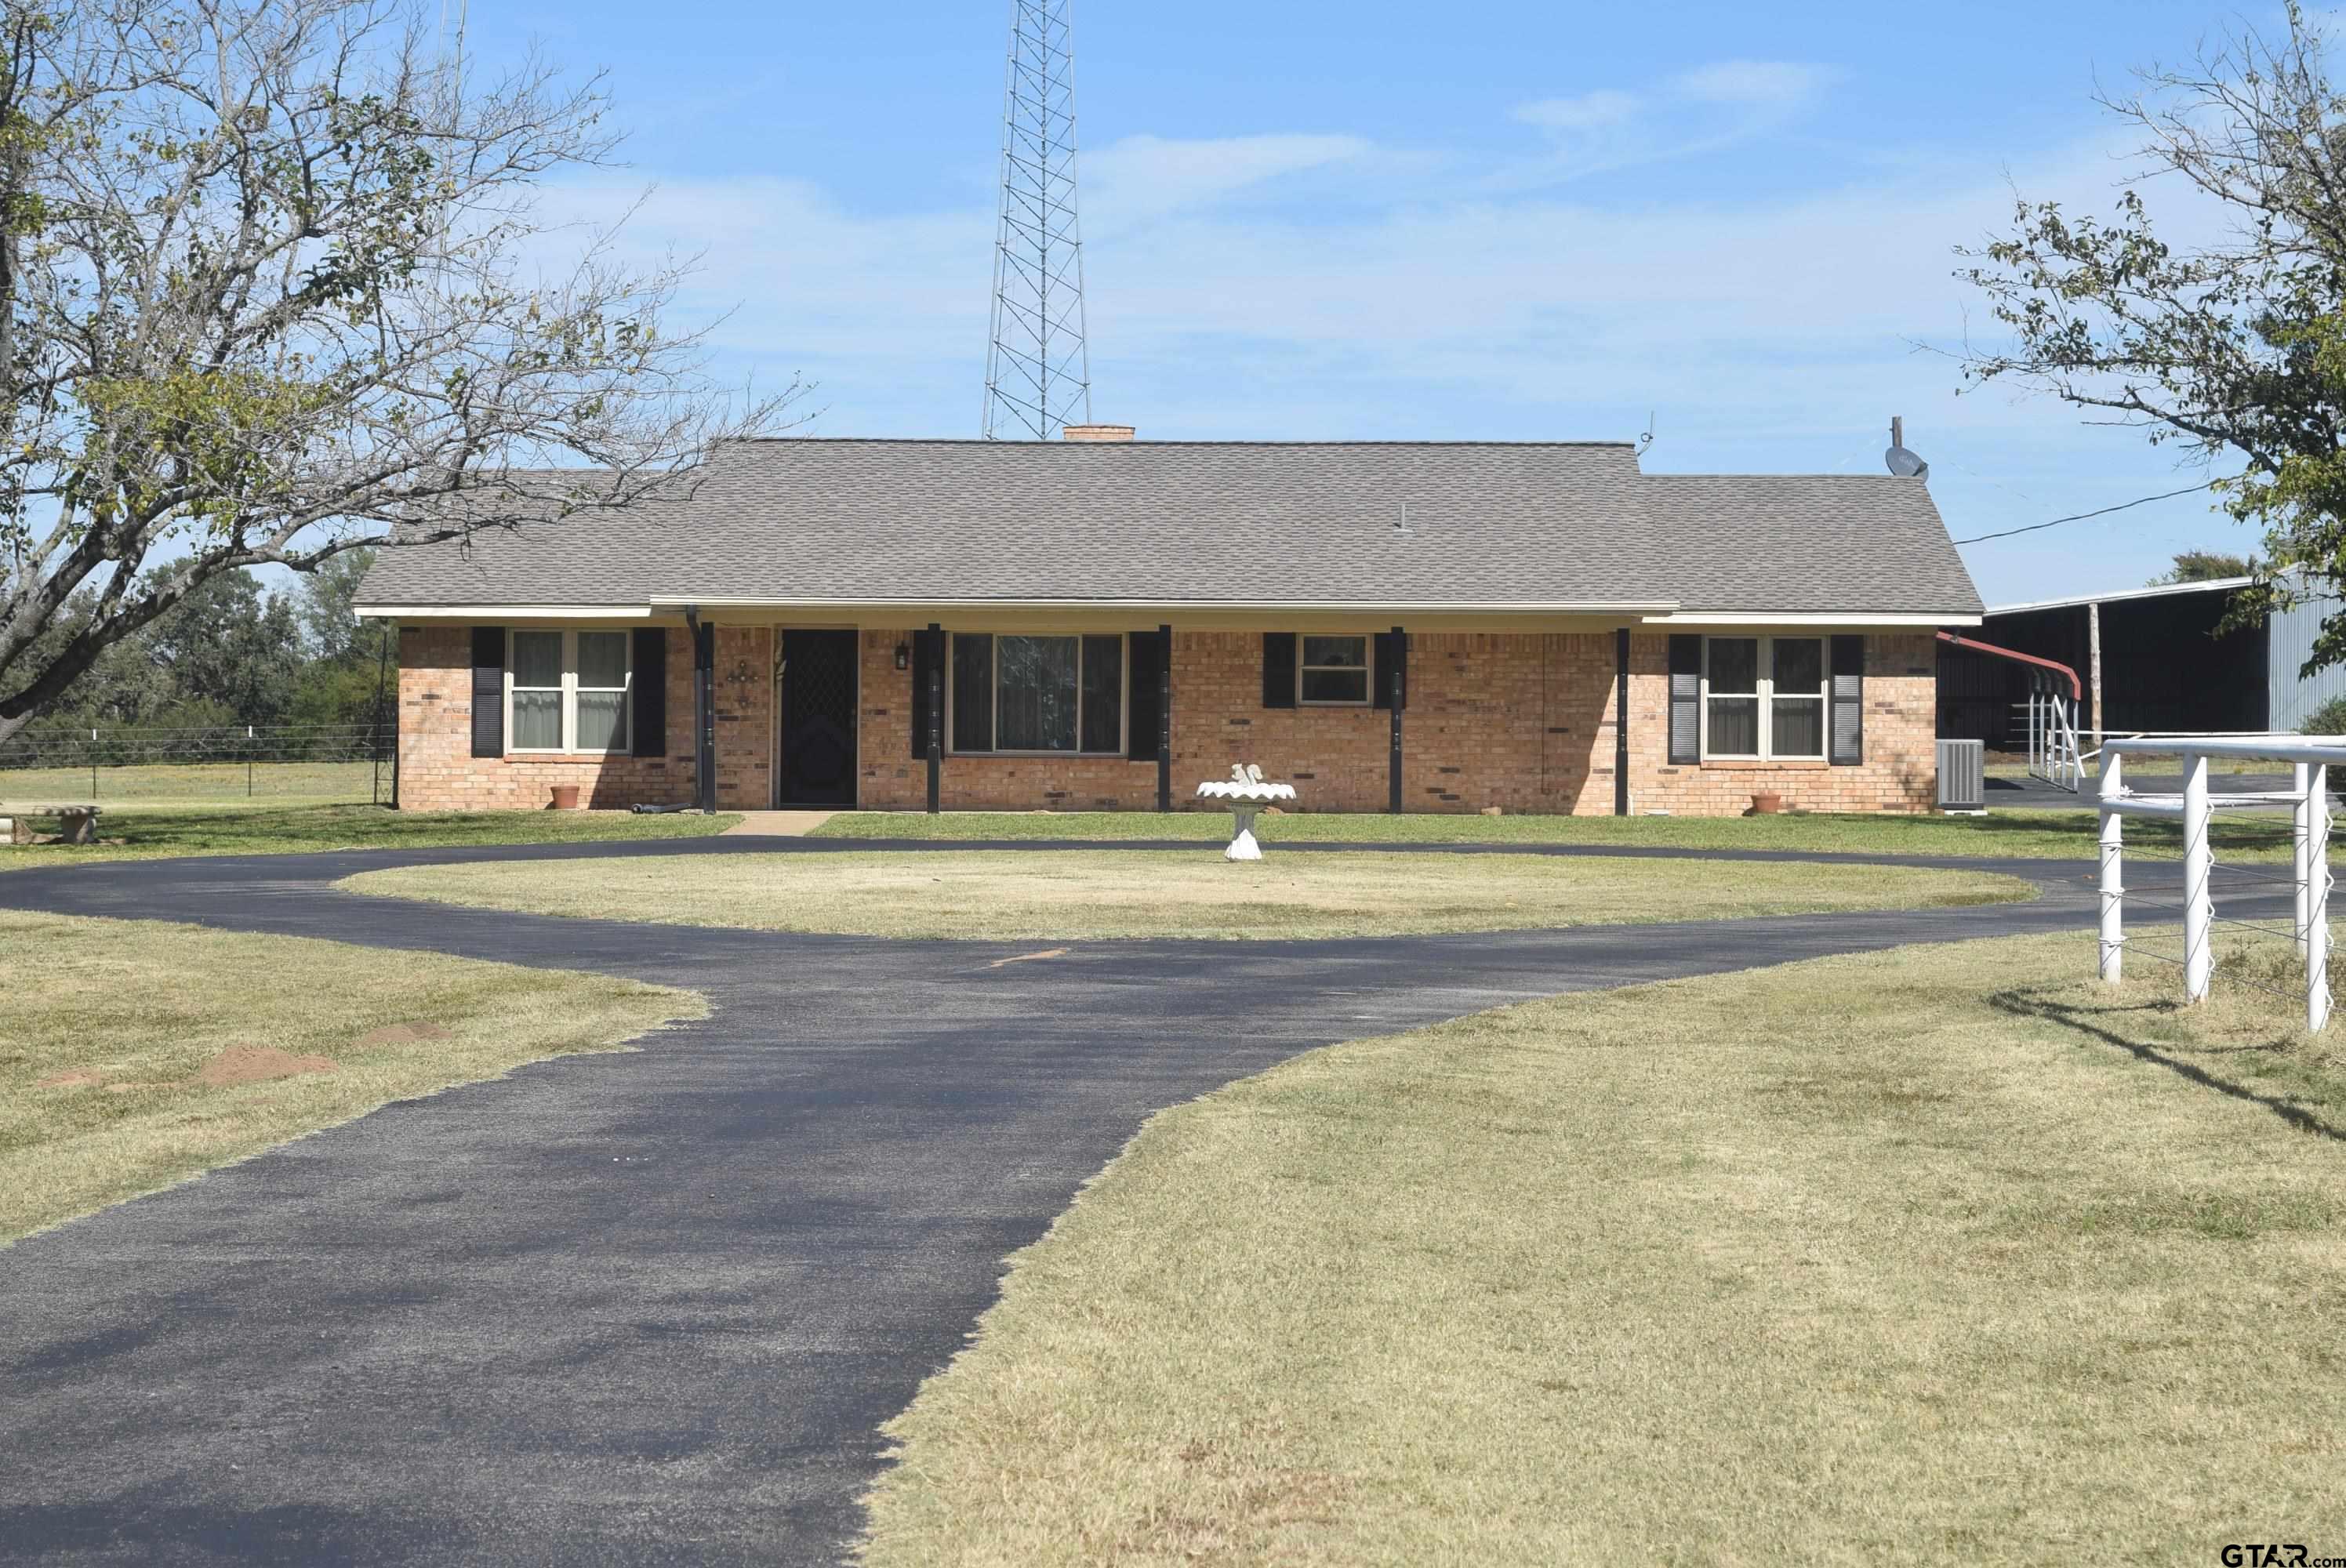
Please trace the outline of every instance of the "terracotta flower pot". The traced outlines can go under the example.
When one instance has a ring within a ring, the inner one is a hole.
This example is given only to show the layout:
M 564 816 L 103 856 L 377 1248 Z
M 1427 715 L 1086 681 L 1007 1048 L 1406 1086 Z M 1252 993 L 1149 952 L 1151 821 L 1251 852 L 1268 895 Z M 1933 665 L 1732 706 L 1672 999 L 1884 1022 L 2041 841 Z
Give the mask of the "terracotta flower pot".
M 577 784 L 556 784 L 551 787 L 551 808 L 557 810 L 570 810 L 578 809 L 580 788 Z
M 1773 791 L 1758 791 L 1751 796 L 1751 810 L 1753 814 L 1766 815 L 1780 814 L 1783 809 L 1783 799 L 1780 793 Z

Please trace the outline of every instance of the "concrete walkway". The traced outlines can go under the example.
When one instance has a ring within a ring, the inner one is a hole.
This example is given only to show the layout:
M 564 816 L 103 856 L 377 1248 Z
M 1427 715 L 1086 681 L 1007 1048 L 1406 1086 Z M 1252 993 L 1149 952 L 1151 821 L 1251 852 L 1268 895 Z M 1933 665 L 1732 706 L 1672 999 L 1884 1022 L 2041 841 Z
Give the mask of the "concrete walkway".
M 1004 1257 L 1035 1239 L 1150 1113 L 1311 1048 L 1535 996 L 1931 941 L 2083 926 L 2092 914 L 2082 867 L 2045 861 L 1964 861 L 2036 878 L 2046 896 L 2027 905 L 1326 942 L 1090 942 L 1047 961 L 997 964 L 1035 944 L 872 941 L 538 917 L 336 893 L 327 884 L 361 870 L 464 860 L 829 850 L 831 841 L 770 838 L 158 860 L 0 875 L 0 906 L 168 920 L 635 976 L 704 991 L 714 1015 L 624 1054 L 562 1058 L 374 1114 L 0 1251 L 0 1561 L 64 1563 L 826 1563 L 842 1561 L 883 1448 L 877 1431 L 954 1351 L 995 1294 Z
M 829 809 L 781 809 L 743 812 L 742 820 L 718 836 L 799 837 L 811 832 L 831 820 L 838 812 Z

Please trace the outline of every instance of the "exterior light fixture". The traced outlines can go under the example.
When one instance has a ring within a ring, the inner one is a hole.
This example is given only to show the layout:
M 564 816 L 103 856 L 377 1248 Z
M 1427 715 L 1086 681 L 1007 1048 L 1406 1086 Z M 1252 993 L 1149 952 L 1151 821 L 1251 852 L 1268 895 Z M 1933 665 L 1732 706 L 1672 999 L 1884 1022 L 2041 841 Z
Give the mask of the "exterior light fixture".
M 901 672 L 909 668 L 909 647 L 901 640 L 894 649 L 894 667 Z

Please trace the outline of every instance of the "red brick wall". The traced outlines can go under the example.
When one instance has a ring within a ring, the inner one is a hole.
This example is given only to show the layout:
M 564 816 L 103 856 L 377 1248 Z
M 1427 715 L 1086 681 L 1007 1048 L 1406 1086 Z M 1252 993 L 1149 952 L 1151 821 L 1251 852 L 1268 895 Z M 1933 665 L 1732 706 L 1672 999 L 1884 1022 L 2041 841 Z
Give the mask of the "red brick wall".
M 668 756 L 658 758 L 535 755 L 486 759 L 471 757 L 471 628 L 467 626 L 403 626 L 400 637 L 399 786 L 403 809 L 434 810 L 545 808 L 554 784 L 578 784 L 582 806 L 616 809 L 639 803 L 689 803 L 694 796 L 691 747 L 692 656 L 688 635 L 679 628 L 668 632 L 667 659 Z
M 1407 811 L 1608 814 L 1614 808 L 1614 638 L 1612 634 L 1413 634 L 1402 798 Z M 1632 636 L 1631 809 L 1709 815 L 1742 812 L 1755 790 L 1777 789 L 1792 809 L 1923 810 L 1934 803 L 1935 651 L 1926 632 L 1868 637 L 1865 764 L 1854 768 L 1800 763 L 1673 768 L 1667 763 L 1667 635 Z M 1260 700 L 1261 634 L 1177 631 L 1173 649 L 1173 794 L 1185 809 L 1197 785 L 1245 760 L 1298 786 L 1306 810 L 1384 810 L 1391 715 L 1378 708 L 1263 708 Z M 469 755 L 469 628 L 429 627 L 402 634 L 402 802 L 423 809 L 544 805 L 549 783 L 579 782 L 591 806 L 690 799 L 691 651 L 682 630 L 669 633 L 668 759 L 472 759 Z M 944 760 L 940 802 L 948 809 L 1152 809 L 1156 764 L 1106 758 L 948 757 Z M 718 801 L 725 809 L 764 808 L 772 797 L 774 631 L 719 626 L 715 668 Z M 865 809 L 917 809 L 925 803 L 925 763 L 911 755 L 912 676 L 894 667 L 894 651 L 911 629 L 861 633 L 860 802 Z
M 1673 768 L 1667 763 L 1667 637 L 1633 637 L 1631 693 L 1632 809 L 1690 815 L 1732 815 L 1749 809 L 1752 793 L 1770 789 L 1782 794 L 1786 809 L 1823 811 L 1926 811 L 1935 808 L 1936 654 L 1932 632 L 1868 635 L 1864 687 L 1864 762 L 1842 767 L 1803 761 Z M 1602 750 L 1607 799 L 1599 809 L 1608 810 L 1613 738 L 1608 724 Z
M 723 809 L 766 809 L 773 804 L 772 783 L 775 635 L 773 628 L 719 626 L 715 628 L 713 680 L 717 805 Z M 684 712 L 692 712 L 688 695 Z
M 1612 634 L 1413 634 L 1404 730 L 1403 806 L 1407 811 L 1609 812 L 1613 811 L 1615 639 Z M 1794 809 L 1928 810 L 1934 796 L 1935 662 L 1929 634 L 1869 636 L 1865 764 L 1853 768 L 1797 763 L 1673 769 L 1667 764 L 1667 635 L 1632 636 L 1631 809 L 1718 815 L 1744 811 L 1757 789 L 1778 789 Z M 1263 708 L 1260 633 L 1176 632 L 1173 659 L 1173 789 L 1181 805 L 1201 780 L 1225 777 L 1232 762 L 1257 762 L 1269 777 L 1297 783 L 1304 810 L 1385 810 L 1391 715 L 1374 708 Z M 947 758 L 941 772 L 941 804 L 949 809 L 1150 809 L 1155 801 L 1155 764 L 1104 759 Z M 917 808 L 925 803 L 925 764 L 910 755 L 911 676 L 893 667 L 893 650 L 911 631 L 864 633 L 861 803 L 867 809 Z

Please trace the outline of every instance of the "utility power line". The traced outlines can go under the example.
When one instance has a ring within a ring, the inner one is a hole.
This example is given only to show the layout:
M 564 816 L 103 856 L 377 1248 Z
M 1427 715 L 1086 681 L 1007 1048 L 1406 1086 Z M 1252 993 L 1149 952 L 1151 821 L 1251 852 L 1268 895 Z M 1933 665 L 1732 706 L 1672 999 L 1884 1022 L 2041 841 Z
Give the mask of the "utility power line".
M 2217 479 L 2159 494 L 2143 497 L 2114 505 L 2012 529 L 2000 531 L 1953 541 L 1958 545 L 1994 540 L 2046 529 L 2065 524 L 2100 516 L 2156 502 L 2208 490 L 2223 481 Z

